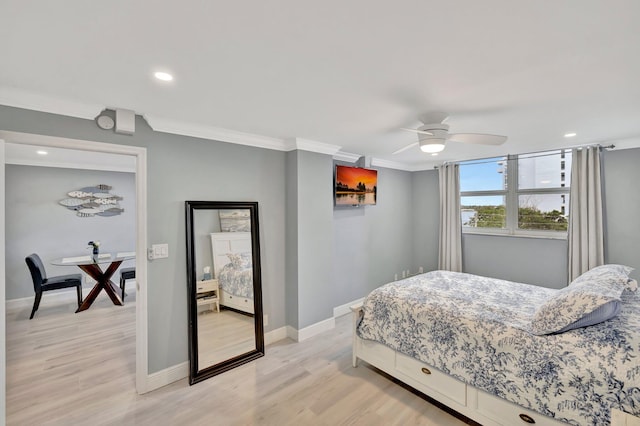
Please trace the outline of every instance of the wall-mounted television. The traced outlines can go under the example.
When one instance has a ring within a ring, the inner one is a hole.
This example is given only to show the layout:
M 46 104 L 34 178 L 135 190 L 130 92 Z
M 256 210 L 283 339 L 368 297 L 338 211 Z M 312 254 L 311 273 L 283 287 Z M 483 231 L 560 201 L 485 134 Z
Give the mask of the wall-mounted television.
M 375 205 L 377 196 L 377 170 L 368 169 L 341 165 L 336 165 L 335 169 L 334 190 L 334 198 L 336 206 L 343 205 L 347 206 L 350 205 Z

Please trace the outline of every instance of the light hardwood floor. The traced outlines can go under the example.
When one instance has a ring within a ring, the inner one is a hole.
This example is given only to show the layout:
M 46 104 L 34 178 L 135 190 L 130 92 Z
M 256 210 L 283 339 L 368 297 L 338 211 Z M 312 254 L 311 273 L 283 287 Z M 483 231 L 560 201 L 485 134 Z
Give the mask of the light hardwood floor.
M 461 425 L 465 424 L 362 362 L 357 369 L 351 367 L 351 333 L 349 316 L 337 318 L 336 328 L 299 343 L 287 339 L 267 346 L 265 357 L 192 386 L 184 379 L 142 396 L 135 393 L 135 316 L 134 295 L 127 296 L 125 307 L 116 307 L 102 294 L 88 311 L 75 315 L 73 303 L 52 306 L 45 295 L 35 318 L 29 322 L 30 308 L 7 309 L 7 425 L 322 425 Z
M 220 312 L 214 311 L 205 311 L 197 314 L 198 342 L 198 369 L 203 369 L 223 361 L 256 349 L 255 338 L 255 326 L 254 317 L 246 315 L 223 308 Z

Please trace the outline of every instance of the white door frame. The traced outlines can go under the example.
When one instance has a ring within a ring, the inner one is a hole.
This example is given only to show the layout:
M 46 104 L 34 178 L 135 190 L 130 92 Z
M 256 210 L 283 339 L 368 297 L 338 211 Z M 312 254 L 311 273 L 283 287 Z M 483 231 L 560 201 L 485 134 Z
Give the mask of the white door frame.
M 0 352 L 0 413 L 6 413 L 6 351 L 5 294 L 5 177 L 4 171 L 5 163 L 5 143 L 11 143 L 52 147 L 135 156 L 136 160 L 136 281 L 137 290 L 136 301 L 136 389 L 139 394 L 149 392 L 148 379 L 148 332 L 147 309 L 147 258 L 146 254 L 147 236 L 147 150 L 143 147 L 139 147 L 57 137 L 6 131 L 0 131 L 0 154 L 2 178 L 0 182 L 1 186 L 0 209 L 0 251 L 1 255 L 0 266 L 0 325 L 1 329 Z M 1 415 L 0 424 L 4 424 L 5 416 Z

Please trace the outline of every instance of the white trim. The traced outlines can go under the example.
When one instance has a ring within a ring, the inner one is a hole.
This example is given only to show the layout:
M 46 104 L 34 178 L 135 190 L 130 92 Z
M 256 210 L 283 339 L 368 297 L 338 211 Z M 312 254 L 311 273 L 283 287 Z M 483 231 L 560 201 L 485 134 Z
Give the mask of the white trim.
M 189 362 L 185 361 L 157 372 L 150 374 L 147 379 L 147 392 L 149 392 L 185 378 L 189 376 Z
M 351 306 L 354 305 L 362 303 L 364 301 L 364 297 L 363 297 L 350 302 L 333 308 L 333 314 L 334 318 L 336 318 L 351 313 Z
M 297 342 L 299 341 L 298 338 L 298 330 L 291 326 L 287 325 L 286 327 L 285 325 L 286 333 L 287 337 Z
M 335 328 L 335 318 L 332 317 L 325 320 L 316 323 L 301 329 L 297 330 L 297 341 L 300 342 L 308 339 L 316 335 L 329 330 Z
M 101 171 L 124 172 L 135 173 L 135 168 L 124 166 L 115 166 L 95 164 L 89 164 L 67 163 L 47 161 L 41 161 L 21 159 L 6 160 L 6 164 L 29 166 L 51 167 L 73 169 L 81 169 Z
M 144 114 L 143 116 L 152 129 L 156 131 L 219 141 L 251 146 L 268 149 L 283 151 L 288 151 L 287 145 L 283 139 L 242 132 L 233 130 L 167 119 L 155 116 L 151 114 Z
M 45 95 L 38 93 L 12 88 L 5 86 L 0 86 L 0 104 L 18 108 L 28 109 L 38 111 L 92 120 L 96 118 L 105 107 L 99 104 L 74 101 L 64 99 Z
M 268 345 L 287 338 L 288 337 L 287 332 L 287 327 L 281 327 L 279 328 L 271 331 L 264 334 L 264 341 L 265 345 Z
M 0 242 L 1 246 L 0 251 L 0 294 L 0 333 L 2 336 L 0 340 L 0 426 L 4 426 L 6 419 L 6 323 L 6 310 L 5 301 L 6 285 L 5 281 L 6 277 L 5 268 L 6 257 L 5 248 L 5 218 L 6 214 L 5 209 L 5 142 L 0 136 L 0 182 L 2 197 L 0 197 Z
M 141 394 L 149 391 L 148 360 L 147 289 L 147 261 L 146 252 L 147 230 L 147 150 L 143 147 L 130 146 L 49 136 L 7 131 L 0 131 L 0 138 L 10 143 L 20 143 L 29 145 L 48 146 L 114 154 L 131 155 L 136 157 L 136 280 L 138 293 L 136 299 L 136 391 Z M 5 301 L 5 277 L 2 273 L 0 293 L 0 302 L 4 307 Z M 0 384 L 3 389 L 6 385 L 6 379 L 3 374 Z M 1 346 L 5 345 L 6 339 L 6 331 L 2 336 Z M 2 185 L 2 203 L 4 203 L 5 193 L 4 185 Z M 3 233 L 0 243 L 4 249 L 5 242 Z M 7 364 L 4 358 L 3 366 Z M 4 151 L 4 142 L 2 146 Z
M 147 152 L 146 148 L 137 149 L 136 174 L 136 247 L 136 287 L 137 291 L 136 298 L 136 389 L 139 394 L 147 393 L 150 389 L 149 382 L 151 381 L 148 371 L 148 339 L 147 286 L 147 260 L 146 256 L 148 236 L 147 223 Z
M 332 156 L 334 160 L 350 162 L 350 163 L 354 163 L 363 155 L 339 151 Z
M 300 138 L 294 138 L 286 141 L 289 150 L 301 150 L 331 155 L 335 155 L 339 151 L 341 147 L 336 145 Z
M 400 170 L 407 171 L 414 171 L 413 167 L 407 164 L 375 158 L 372 158 L 371 165 L 373 167 L 380 167 Z

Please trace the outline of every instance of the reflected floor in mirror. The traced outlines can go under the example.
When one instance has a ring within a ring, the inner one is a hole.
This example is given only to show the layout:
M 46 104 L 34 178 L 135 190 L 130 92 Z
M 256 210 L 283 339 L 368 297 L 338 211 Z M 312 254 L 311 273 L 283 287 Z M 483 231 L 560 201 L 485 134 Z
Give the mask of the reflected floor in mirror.
M 199 313 L 197 317 L 198 323 L 198 354 L 200 366 L 210 366 L 255 349 L 254 325 L 254 318 L 222 307 L 221 311 L 207 310 Z
M 361 362 L 358 368 L 351 367 L 351 317 L 345 316 L 337 319 L 335 328 L 298 343 L 287 339 L 268 345 L 264 357 L 192 386 L 186 378 L 144 395 L 137 395 L 135 389 L 135 307 L 128 295 L 122 308 L 113 306 L 107 297 L 99 297 L 91 309 L 74 315 L 74 303 L 53 306 L 45 297 L 34 320 L 28 321 L 31 306 L 7 311 L 7 425 L 190 425 L 404 425 L 459 426 L 465 423 L 433 405 L 419 395 L 394 382 Z

